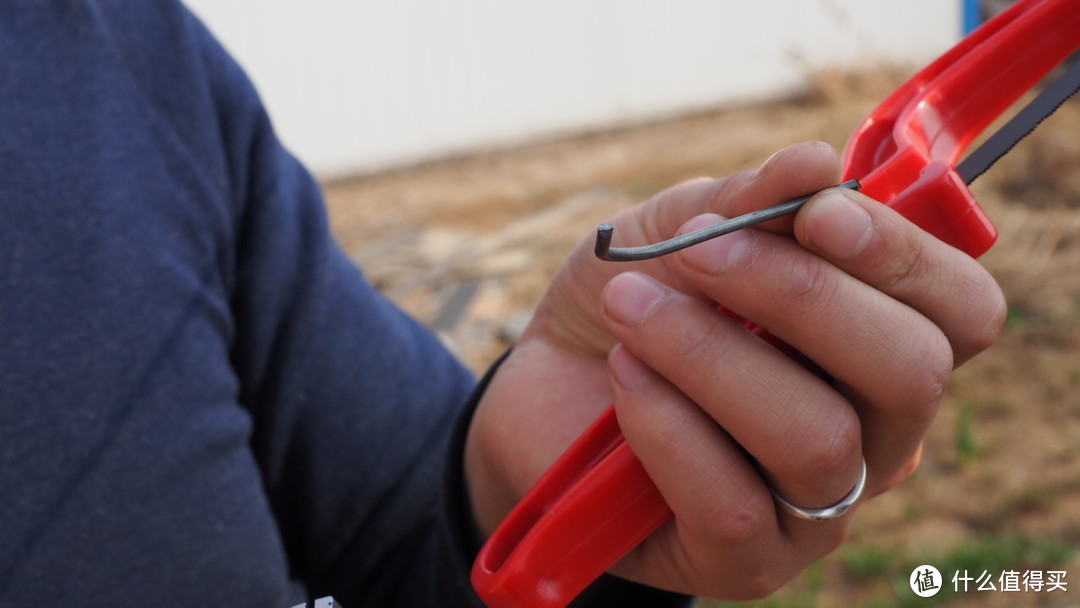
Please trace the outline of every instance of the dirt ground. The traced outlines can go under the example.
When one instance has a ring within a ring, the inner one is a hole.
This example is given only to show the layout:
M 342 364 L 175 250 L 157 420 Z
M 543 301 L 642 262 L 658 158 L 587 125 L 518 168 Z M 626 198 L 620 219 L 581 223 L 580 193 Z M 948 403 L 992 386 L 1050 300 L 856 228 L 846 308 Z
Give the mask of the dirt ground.
M 850 543 L 758 606 L 784 607 L 949 605 L 954 606 L 1080 606 L 1080 400 L 1080 100 L 1071 101 L 973 186 L 973 191 L 1001 231 L 1000 241 L 981 261 L 1001 283 L 1010 303 L 1010 317 L 998 345 L 957 371 L 944 406 L 927 442 L 920 471 L 896 490 L 862 507 Z M 805 94 L 780 102 L 719 110 L 671 120 L 463 157 L 325 185 L 334 229 L 344 248 L 382 290 L 423 321 L 435 327 L 473 368 L 481 372 L 520 332 L 547 281 L 567 251 L 612 213 L 683 179 L 704 175 L 718 176 L 755 166 L 783 145 L 816 138 L 840 148 L 858 122 L 908 74 L 904 69 L 884 69 L 872 75 L 822 74 Z M 1065 571 L 1065 591 L 1003 591 L 999 576 L 1008 573 Z M 919 564 L 937 565 L 945 577 L 945 589 L 933 599 L 917 598 L 907 587 L 907 576 Z M 966 571 L 974 578 L 988 572 L 998 591 L 953 592 L 952 574 Z

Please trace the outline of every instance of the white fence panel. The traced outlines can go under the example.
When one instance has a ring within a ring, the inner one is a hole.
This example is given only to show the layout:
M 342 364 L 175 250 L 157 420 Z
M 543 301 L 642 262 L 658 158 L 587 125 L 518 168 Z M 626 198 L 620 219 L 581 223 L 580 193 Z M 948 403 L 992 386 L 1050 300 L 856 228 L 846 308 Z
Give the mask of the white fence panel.
M 884 61 L 918 64 L 934 57 L 959 39 L 962 19 L 960 3 L 940 0 L 550 0 L 544 1 L 438 0 L 187 0 L 243 64 L 262 93 L 283 139 L 318 175 L 337 176 L 571 132 L 617 126 L 733 103 L 767 98 L 803 85 L 811 71 L 827 66 L 857 68 Z

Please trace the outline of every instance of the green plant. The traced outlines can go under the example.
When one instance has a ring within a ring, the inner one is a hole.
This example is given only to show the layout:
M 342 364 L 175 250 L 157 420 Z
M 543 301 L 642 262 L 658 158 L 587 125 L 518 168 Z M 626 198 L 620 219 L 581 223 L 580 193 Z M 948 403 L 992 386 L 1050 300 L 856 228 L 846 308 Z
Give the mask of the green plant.
M 882 578 L 892 573 L 900 560 L 900 552 L 894 548 L 882 548 L 873 544 L 854 547 L 843 554 L 841 560 L 848 574 L 856 580 L 862 581 Z
M 972 461 L 978 456 L 979 450 L 975 437 L 974 426 L 974 407 L 969 404 L 962 404 L 958 410 L 956 419 L 955 442 L 959 460 L 961 464 L 966 464 Z

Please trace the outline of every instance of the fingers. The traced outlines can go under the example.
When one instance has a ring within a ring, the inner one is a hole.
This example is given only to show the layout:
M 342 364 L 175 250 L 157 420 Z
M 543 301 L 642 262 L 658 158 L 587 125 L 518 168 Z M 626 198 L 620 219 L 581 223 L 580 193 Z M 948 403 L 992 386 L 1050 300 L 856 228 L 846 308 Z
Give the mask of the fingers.
M 635 450 L 673 508 L 689 516 L 684 519 L 690 522 L 712 522 L 713 528 L 708 534 L 723 538 L 728 545 L 772 541 L 777 526 L 766 516 L 772 512 L 771 498 L 755 470 L 743 456 L 737 444 L 692 401 L 620 344 L 615 347 L 608 359 L 615 383 L 616 409 L 624 435 L 634 438 Z
M 811 200 L 796 219 L 795 232 L 800 243 L 864 285 L 909 306 L 945 336 L 954 367 L 993 344 L 1003 324 L 1007 307 L 1000 289 L 988 272 L 972 258 L 914 227 L 891 208 L 853 192 L 831 190 Z M 860 411 L 864 427 L 864 442 L 871 447 L 867 456 L 878 464 L 880 474 L 893 474 L 875 490 L 883 491 L 911 473 L 918 461 L 920 444 L 910 445 L 919 426 L 929 424 L 941 397 L 933 394 L 944 390 L 949 370 L 938 346 L 937 373 L 929 364 L 934 358 L 922 362 L 929 401 L 910 400 L 867 399 Z M 846 378 L 847 394 L 856 400 L 869 394 Z M 920 336 L 927 323 L 911 322 L 912 336 Z M 894 433 L 896 425 L 906 425 L 912 435 Z
M 854 411 L 826 382 L 755 336 L 709 304 L 674 291 L 643 275 L 628 272 L 612 281 L 604 294 L 605 312 L 614 333 L 625 346 L 705 412 L 762 466 L 775 489 L 797 505 L 815 508 L 829 506 L 848 493 L 858 477 L 861 450 L 859 423 Z
M 1000 288 L 986 270 L 972 258 L 915 228 L 894 210 L 855 192 L 830 189 L 809 202 L 796 219 L 796 235 L 804 247 L 819 254 L 847 273 L 913 307 L 941 328 L 951 344 L 956 364 L 962 363 L 994 342 L 1005 318 L 1006 306 Z
M 823 523 L 799 521 L 771 506 L 770 487 L 789 502 L 810 509 L 832 506 L 854 487 L 864 456 L 868 469 L 867 496 L 883 491 L 911 473 L 918 462 L 921 442 L 942 398 L 952 369 L 994 342 L 1006 310 L 1000 290 L 985 270 L 967 256 L 930 236 L 887 207 L 853 192 L 830 189 L 813 198 L 796 216 L 706 242 L 642 268 L 661 280 L 631 272 L 612 279 L 603 293 L 603 322 L 618 345 L 609 358 L 620 422 L 628 440 L 678 516 L 636 559 L 649 560 L 649 551 L 662 551 L 684 576 L 716 563 L 741 573 L 751 588 L 766 589 L 770 578 L 754 568 L 755 555 L 817 556 L 834 548 L 846 532 L 849 518 Z M 831 185 L 839 181 L 834 151 L 812 144 L 782 150 L 759 169 L 720 181 L 700 180 L 675 187 L 642 208 L 636 235 L 650 242 L 718 222 L 721 218 L 708 214 L 679 227 L 676 219 L 695 213 L 720 212 L 730 217 Z M 810 359 L 828 376 L 820 377 L 757 337 L 715 307 L 716 303 L 763 327 Z M 746 561 L 731 564 L 715 547 L 728 548 Z
M 796 220 L 795 231 L 805 248 L 788 239 L 755 230 L 740 231 L 686 250 L 674 256 L 681 276 L 710 298 L 764 327 L 814 361 L 833 377 L 841 394 L 858 407 L 871 477 L 883 484 L 907 463 L 936 411 L 953 366 L 990 344 L 1003 318 L 1004 304 L 997 286 L 985 271 L 970 258 L 927 235 L 884 206 L 859 195 L 832 190 L 813 199 Z M 718 221 L 716 217 L 696 218 L 683 229 L 687 231 Z
M 878 481 L 891 475 L 915 448 L 935 414 L 952 368 L 951 349 L 940 330 L 914 309 L 865 284 L 786 238 L 753 231 L 742 231 L 686 251 L 680 259 L 685 275 L 712 299 L 760 325 L 811 359 L 831 377 L 844 397 L 859 408 L 865 457 L 869 468 L 871 492 Z
M 786 147 L 774 154 L 756 169 L 737 173 L 723 179 L 701 179 L 688 181 L 664 191 L 643 207 L 645 215 L 640 218 L 640 235 L 631 227 L 627 237 L 637 236 L 627 243 L 645 244 L 670 238 L 688 218 L 705 213 L 716 213 L 732 217 L 836 185 L 840 180 L 840 160 L 835 150 L 825 142 L 804 142 Z M 791 232 L 792 218 L 785 217 L 762 224 L 759 228 L 775 232 Z
M 615 346 L 608 359 L 614 379 L 616 407 L 622 430 L 674 511 L 680 515 L 619 563 L 614 573 L 655 586 L 735 599 L 751 599 L 768 594 L 806 565 L 807 561 L 834 549 L 846 533 L 847 521 L 825 522 L 792 539 L 777 519 L 773 501 L 756 468 L 744 457 L 742 448 L 692 400 L 622 346 Z
M 702 178 L 681 183 L 658 194 L 648 201 L 624 211 L 609 221 L 615 228 L 615 246 L 636 246 L 669 239 L 688 218 L 708 212 L 736 215 L 835 185 L 839 179 L 839 160 L 835 151 L 825 143 L 813 142 L 793 145 L 776 153 L 756 170 L 742 172 L 723 179 Z M 565 279 L 555 282 L 540 305 L 537 317 L 554 319 L 554 323 L 545 324 L 545 330 L 556 333 L 547 337 L 568 349 L 599 357 L 607 353 L 613 344 L 594 305 L 599 288 L 620 271 L 630 269 L 643 270 L 688 293 L 695 290 L 670 269 L 667 258 L 622 264 L 613 264 L 597 260 L 594 255 L 592 238 L 580 243 L 560 272 Z M 792 218 L 782 218 L 762 225 L 763 229 L 790 234 Z

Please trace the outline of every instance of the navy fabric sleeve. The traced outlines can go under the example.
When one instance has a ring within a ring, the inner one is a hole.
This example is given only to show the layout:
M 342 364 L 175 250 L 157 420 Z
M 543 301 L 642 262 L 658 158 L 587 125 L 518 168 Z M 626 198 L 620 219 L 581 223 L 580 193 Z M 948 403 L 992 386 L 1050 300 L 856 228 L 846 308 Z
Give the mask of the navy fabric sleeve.
M 2 352 L 0 356 L 0 605 L 82 606 L 187 605 L 286 606 L 309 595 L 335 593 L 348 606 L 415 606 L 408 593 L 440 594 L 446 605 L 469 605 L 470 597 L 427 576 L 447 552 L 440 489 L 448 435 L 475 381 L 430 335 L 374 292 L 331 242 L 317 186 L 276 141 L 254 92 L 237 67 L 188 12 L 174 2 L 139 0 L 107 2 L 22 0 L 0 7 L 0 206 Z
M 212 105 L 197 102 L 208 94 L 205 73 L 198 73 L 194 42 L 184 40 L 181 13 L 173 7 L 142 26 L 177 56 L 160 67 L 162 82 L 175 78 L 177 85 L 154 93 L 173 96 L 188 109 L 180 115 L 154 104 L 148 84 L 138 79 L 127 61 L 145 51 L 123 47 L 99 5 L 88 2 L 15 0 L 0 7 L 0 269 L 0 606 L 134 606 L 138 604 L 280 606 L 304 592 L 292 581 L 281 535 L 249 444 L 254 430 L 252 415 L 239 405 L 241 381 L 229 363 L 239 336 L 230 301 L 235 284 L 237 201 L 227 190 L 224 156 Z M 145 13 L 167 8 L 160 2 L 129 3 L 132 10 Z
M 0 5 L 0 318 L 0 606 L 285 606 L 331 593 L 346 607 L 478 606 L 468 585 L 469 521 L 461 478 L 460 443 L 475 379 L 429 333 L 371 288 L 331 240 L 318 186 L 276 139 L 256 94 L 238 67 L 189 12 L 172 0 L 11 0 Z

